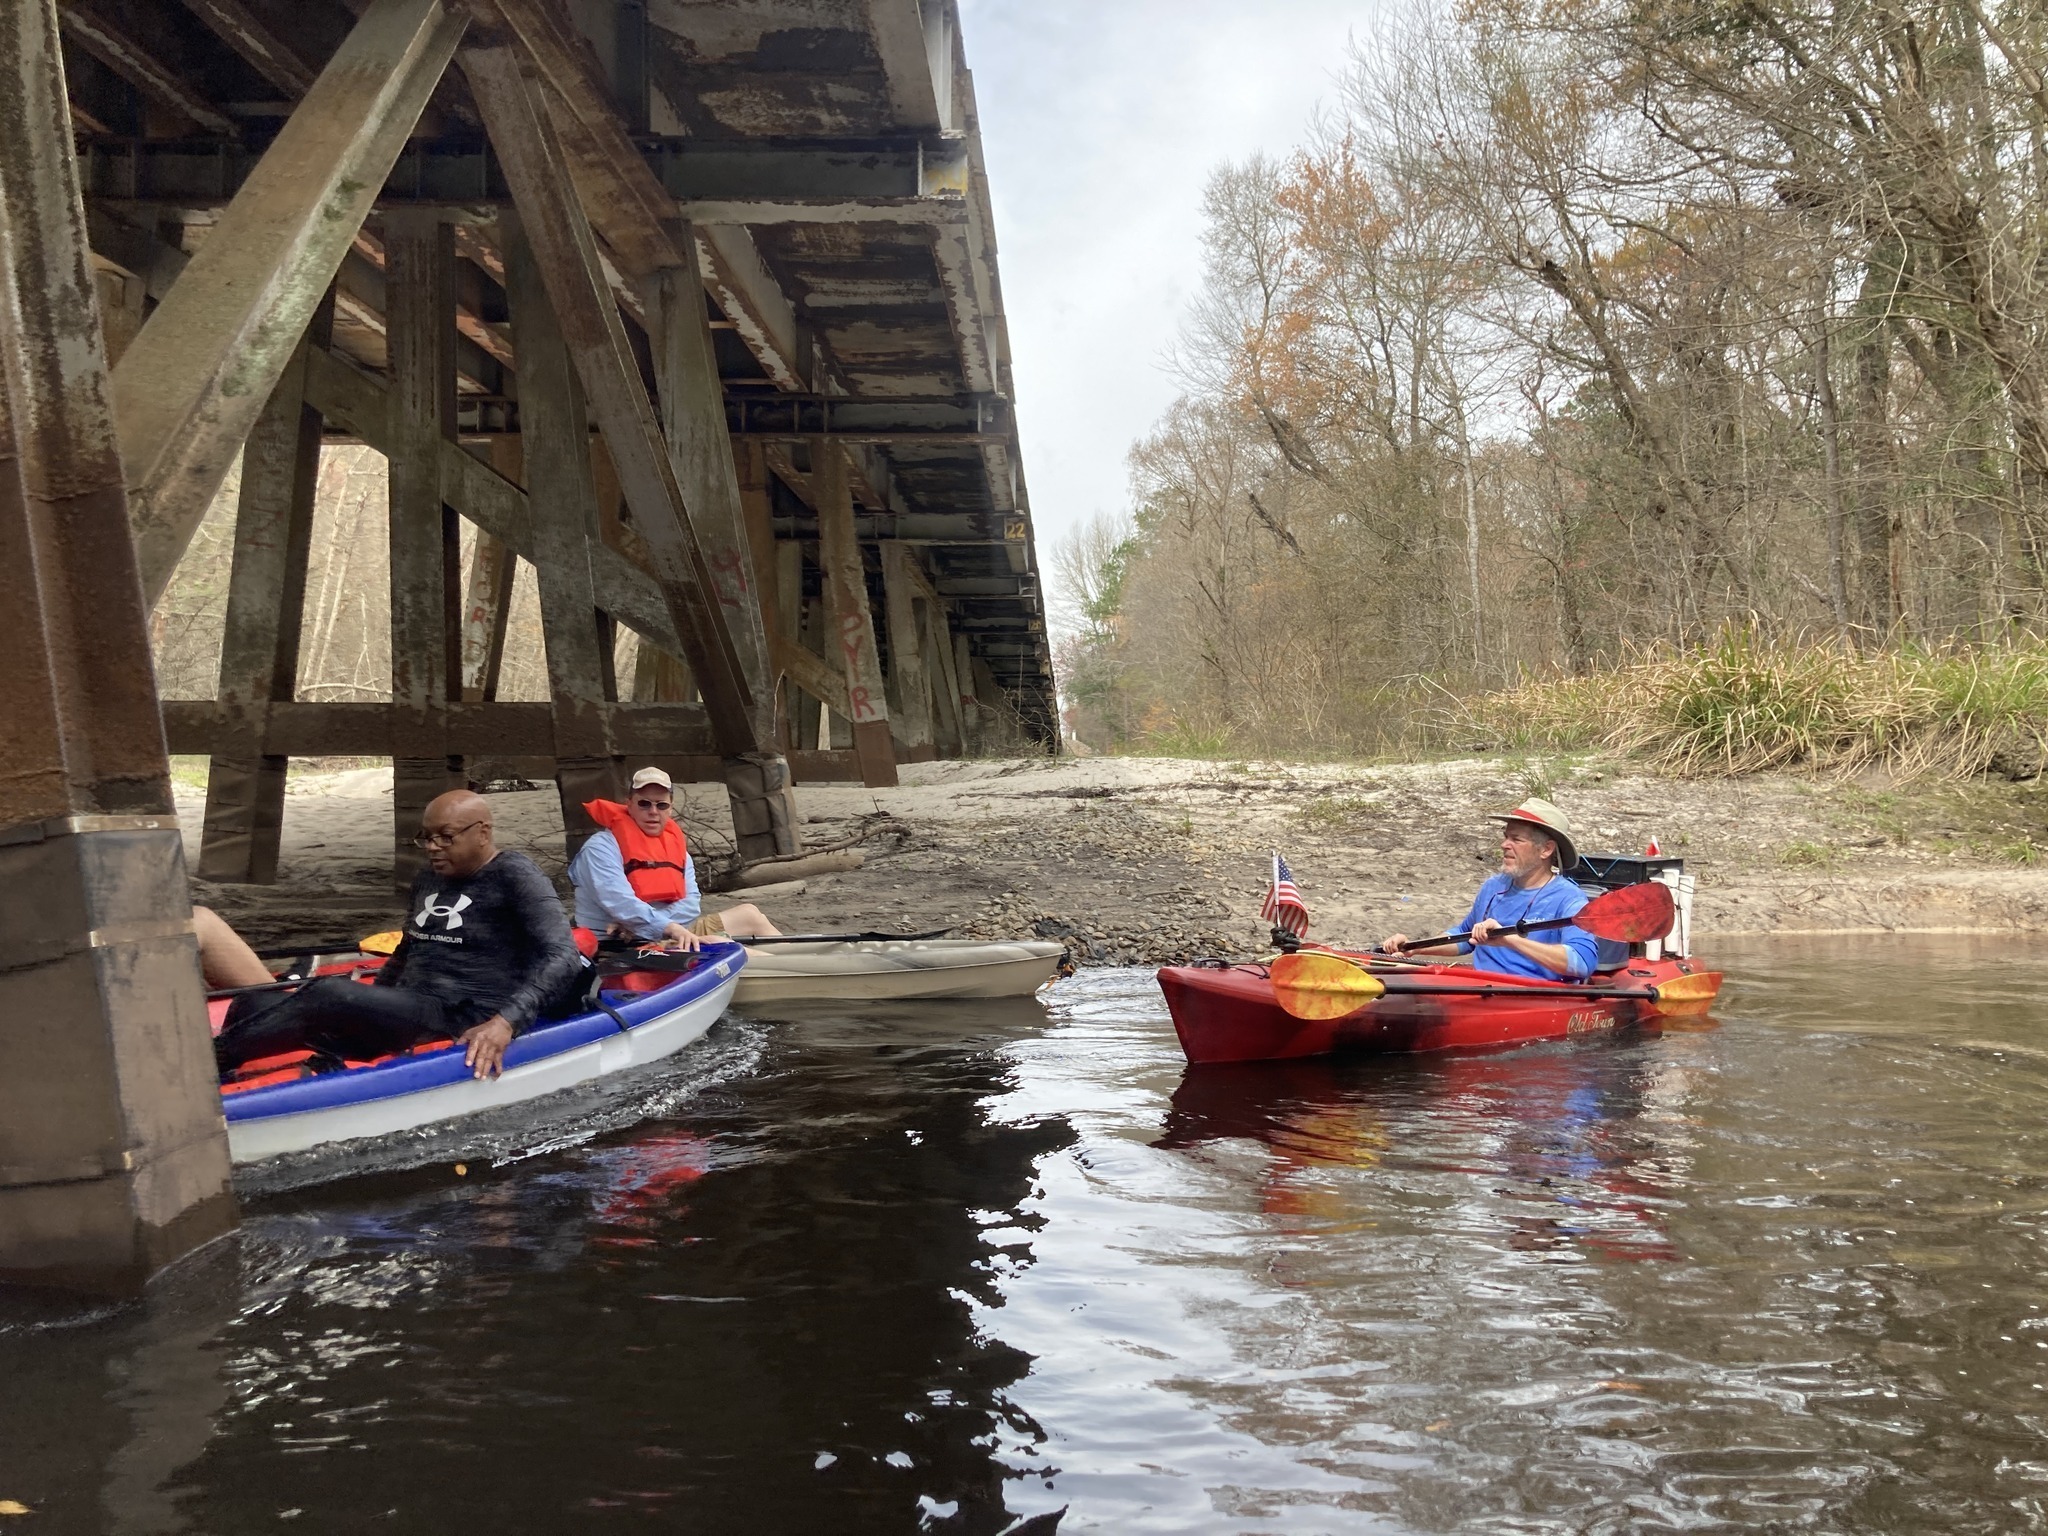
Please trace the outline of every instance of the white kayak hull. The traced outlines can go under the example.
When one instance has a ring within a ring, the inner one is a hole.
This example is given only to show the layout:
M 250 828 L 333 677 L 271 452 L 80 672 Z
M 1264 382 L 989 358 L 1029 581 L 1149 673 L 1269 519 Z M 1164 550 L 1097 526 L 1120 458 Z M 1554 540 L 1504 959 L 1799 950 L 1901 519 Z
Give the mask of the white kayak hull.
M 487 1081 L 459 1071 L 460 1055 L 452 1051 L 231 1096 L 226 1105 L 231 1161 L 244 1164 L 331 1143 L 381 1137 L 524 1102 L 670 1056 L 700 1039 L 727 1009 L 746 963 L 744 954 L 720 954 L 699 972 L 618 1008 L 631 1025 L 623 1031 L 609 1020 L 590 1015 L 533 1030 L 513 1043 L 504 1072 Z M 313 1103 L 316 1093 L 350 1094 L 349 1080 L 384 1074 L 392 1091 L 366 1094 L 357 1089 L 346 1103 Z M 430 1063 L 435 1069 L 432 1082 L 421 1069 Z M 425 1085 L 410 1088 L 407 1078 Z
M 802 1001 L 876 1001 L 902 999 L 971 999 L 1029 995 L 1056 976 L 1065 946 L 1049 941 L 938 940 L 824 941 L 750 946 L 749 961 L 734 999 L 740 1005 Z

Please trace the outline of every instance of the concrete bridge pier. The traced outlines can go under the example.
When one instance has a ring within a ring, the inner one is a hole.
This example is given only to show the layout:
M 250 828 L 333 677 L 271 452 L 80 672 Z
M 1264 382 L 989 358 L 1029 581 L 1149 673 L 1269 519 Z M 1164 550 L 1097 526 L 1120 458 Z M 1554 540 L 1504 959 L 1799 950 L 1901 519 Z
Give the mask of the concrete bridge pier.
M 0 855 L 0 1279 L 110 1290 L 132 1289 L 165 1261 L 233 1227 L 235 1206 L 160 718 L 70 131 L 53 3 L 0 5 L 0 441 Z

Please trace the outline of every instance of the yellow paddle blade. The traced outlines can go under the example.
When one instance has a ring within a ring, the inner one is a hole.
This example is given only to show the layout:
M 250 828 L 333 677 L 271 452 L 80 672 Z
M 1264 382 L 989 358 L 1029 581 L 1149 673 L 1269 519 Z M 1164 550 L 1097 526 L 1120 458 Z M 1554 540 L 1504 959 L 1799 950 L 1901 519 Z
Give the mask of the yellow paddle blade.
M 1303 951 L 1276 957 L 1269 965 L 1269 975 L 1282 1008 L 1291 1015 L 1301 1019 L 1327 1020 L 1345 1017 L 1384 995 L 1385 983 L 1352 962 L 1332 954 Z
M 1653 1011 L 1662 1014 L 1695 1014 L 1707 1012 L 1720 988 L 1723 978 L 1721 973 L 1701 972 L 1680 976 L 1655 985 Z
M 393 930 L 370 935 L 361 939 L 357 946 L 358 951 L 366 954 L 389 955 L 395 952 L 403 937 L 402 931 Z

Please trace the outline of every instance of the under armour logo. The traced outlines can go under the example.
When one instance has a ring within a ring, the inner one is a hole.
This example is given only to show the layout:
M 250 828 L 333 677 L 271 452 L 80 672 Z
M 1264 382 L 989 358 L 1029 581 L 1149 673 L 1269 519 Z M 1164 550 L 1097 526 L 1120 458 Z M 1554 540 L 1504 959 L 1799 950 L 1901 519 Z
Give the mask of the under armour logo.
M 422 909 L 413 919 L 414 926 L 424 928 L 431 916 L 443 918 L 447 930 L 454 930 L 463 926 L 462 911 L 471 905 L 472 899 L 468 894 L 458 897 L 454 903 L 447 905 L 438 905 L 440 893 L 435 891 L 428 896 Z

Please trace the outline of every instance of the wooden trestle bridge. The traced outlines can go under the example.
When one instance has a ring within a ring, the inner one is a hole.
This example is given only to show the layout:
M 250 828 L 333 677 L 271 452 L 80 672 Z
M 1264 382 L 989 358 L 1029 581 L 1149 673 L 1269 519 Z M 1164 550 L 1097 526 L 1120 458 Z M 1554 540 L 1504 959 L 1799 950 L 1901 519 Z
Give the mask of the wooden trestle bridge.
M 0 1275 L 96 1285 L 131 1280 L 234 1220 L 165 751 L 210 757 L 201 872 L 220 881 L 275 878 L 286 763 L 295 754 L 394 759 L 394 875 L 406 877 L 420 808 L 486 759 L 552 770 L 574 835 L 582 799 L 616 791 L 628 760 L 726 784 L 743 858 L 799 851 L 792 784 L 819 778 L 893 784 L 899 762 L 1007 746 L 1056 750 L 1058 729 L 974 99 L 953 0 L 13 0 L 0 6 L 0 626 L 10 662 L 0 673 Z M 389 459 L 390 699 L 336 704 L 296 697 L 315 489 L 322 444 L 365 443 Z M 216 697 L 158 699 L 147 623 L 239 453 L 241 476 Z M 536 571 L 550 700 L 496 698 L 517 562 Z M 642 638 L 636 678 L 612 675 L 619 625 Z

